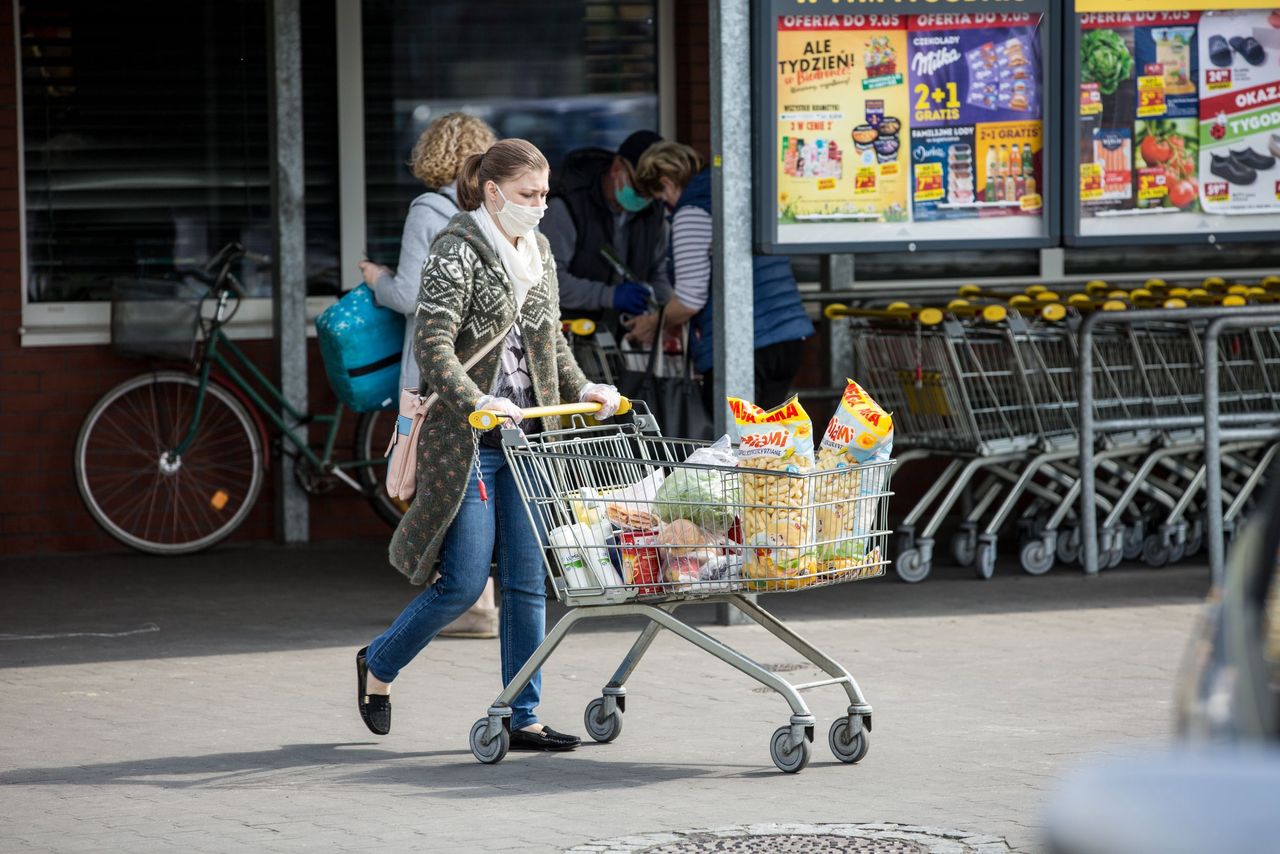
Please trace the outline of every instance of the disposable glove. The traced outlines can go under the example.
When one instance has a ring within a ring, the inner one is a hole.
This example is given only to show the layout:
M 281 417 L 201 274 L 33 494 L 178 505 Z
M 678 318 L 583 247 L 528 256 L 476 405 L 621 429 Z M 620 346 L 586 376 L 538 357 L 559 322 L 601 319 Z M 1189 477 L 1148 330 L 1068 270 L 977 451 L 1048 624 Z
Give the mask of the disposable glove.
M 614 287 L 613 294 L 613 309 L 622 314 L 638 315 L 644 313 L 648 308 L 649 291 L 644 285 L 631 281 L 624 281 Z
M 522 410 L 513 402 L 506 398 L 488 395 L 481 397 L 474 407 L 475 411 L 487 411 L 496 412 L 509 419 L 512 425 L 519 424 L 523 419 Z
M 594 419 L 598 421 L 603 421 L 615 415 L 621 404 L 621 395 L 613 385 L 590 383 L 580 392 L 580 402 L 593 402 L 602 404 L 601 410 L 593 415 Z

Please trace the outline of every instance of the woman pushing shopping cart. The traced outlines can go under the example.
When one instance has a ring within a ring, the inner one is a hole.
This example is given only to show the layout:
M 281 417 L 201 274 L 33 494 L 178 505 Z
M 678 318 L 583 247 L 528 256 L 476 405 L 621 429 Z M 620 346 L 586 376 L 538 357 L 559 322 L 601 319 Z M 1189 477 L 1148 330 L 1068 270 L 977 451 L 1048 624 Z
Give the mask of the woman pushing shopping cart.
M 510 745 L 513 702 L 576 624 L 587 619 L 642 616 L 649 621 L 598 696 L 587 705 L 583 723 L 593 740 L 609 743 L 621 734 L 629 679 L 658 633 L 665 628 L 783 696 L 791 715 L 770 737 L 769 752 L 778 769 L 795 773 L 808 765 L 816 721 L 800 692 L 837 684 L 845 690 L 849 704 L 829 729 L 829 744 L 837 759 L 858 763 L 867 753 L 872 709 L 850 672 L 745 596 L 752 593 L 794 591 L 881 576 L 885 571 L 890 468 L 886 443 L 848 426 L 861 405 L 860 389 L 841 404 L 849 418 L 836 417 L 815 456 L 812 429 L 796 400 L 768 413 L 738 401 L 739 443 L 735 449 L 727 437 L 714 444 L 665 436 L 639 401 L 626 424 L 587 423 L 582 414 L 597 407 L 591 403 L 526 411 L 525 418 L 574 413 L 570 429 L 526 435 L 517 428 L 502 429 L 502 448 L 534 533 L 543 545 L 544 564 L 557 599 L 570 608 L 471 730 L 469 743 L 475 757 L 486 764 L 501 762 Z M 725 643 L 678 618 L 677 609 L 691 602 L 714 602 L 732 605 L 826 673 L 828 678 L 795 685 Z M 476 433 L 499 426 L 500 412 L 476 412 L 469 420 Z M 859 454 L 827 446 L 833 443 L 862 441 Z

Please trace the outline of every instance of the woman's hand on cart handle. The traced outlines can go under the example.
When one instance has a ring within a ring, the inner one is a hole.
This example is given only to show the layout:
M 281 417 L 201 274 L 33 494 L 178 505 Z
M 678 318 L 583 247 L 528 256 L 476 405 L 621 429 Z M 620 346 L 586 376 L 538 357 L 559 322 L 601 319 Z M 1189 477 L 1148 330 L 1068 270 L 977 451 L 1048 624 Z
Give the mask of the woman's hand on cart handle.
M 522 417 L 527 419 L 581 415 L 593 415 L 601 412 L 604 408 L 599 402 L 584 402 L 578 403 L 526 408 L 518 411 Z M 505 419 L 509 417 L 505 412 L 482 409 L 478 409 L 467 418 L 471 427 L 478 430 L 487 430 L 495 428 Z M 621 396 L 616 414 L 625 414 L 632 409 L 631 400 Z
M 512 424 L 517 424 L 525 418 L 524 411 L 509 399 L 485 394 L 476 404 L 473 412 L 469 417 L 469 422 L 478 429 L 490 429 L 497 426 L 502 420 L 509 420 Z
M 584 403 L 598 403 L 602 407 L 593 417 L 598 421 L 602 421 L 614 416 L 622 405 L 622 397 L 615 386 L 601 383 L 589 383 L 580 391 L 579 402 Z

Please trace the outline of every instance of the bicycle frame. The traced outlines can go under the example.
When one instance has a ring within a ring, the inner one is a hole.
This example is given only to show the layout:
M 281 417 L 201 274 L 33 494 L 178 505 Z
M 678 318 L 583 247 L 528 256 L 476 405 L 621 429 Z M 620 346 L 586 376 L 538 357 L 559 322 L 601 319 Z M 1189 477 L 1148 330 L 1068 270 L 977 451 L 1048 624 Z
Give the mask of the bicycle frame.
M 364 493 L 364 488 L 346 471 L 376 464 L 378 460 L 354 460 L 334 462 L 333 453 L 345 407 L 339 402 L 331 414 L 314 414 L 300 411 L 286 400 L 279 388 L 222 331 L 228 297 L 225 291 L 219 295 L 216 313 L 210 328 L 198 371 L 199 381 L 196 405 L 187 433 L 171 453 L 182 456 L 196 438 L 203 410 L 205 391 L 209 383 L 212 369 L 216 365 L 252 403 L 259 413 L 267 418 L 307 461 L 318 470 L 330 473 L 358 492 Z M 295 430 L 297 425 L 321 424 L 327 427 L 321 455 L 317 454 Z M 266 392 L 265 396 L 257 390 L 259 386 Z

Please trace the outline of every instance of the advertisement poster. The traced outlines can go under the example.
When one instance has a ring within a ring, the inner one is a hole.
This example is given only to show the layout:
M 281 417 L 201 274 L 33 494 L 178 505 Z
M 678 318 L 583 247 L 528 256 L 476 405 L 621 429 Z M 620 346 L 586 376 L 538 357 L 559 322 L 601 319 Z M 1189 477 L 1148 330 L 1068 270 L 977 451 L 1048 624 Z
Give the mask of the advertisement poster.
M 895 15 L 815 15 L 779 17 L 777 38 L 778 114 L 778 220 L 780 224 L 827 222 L 895 223 L 908 221 L 908 151 L 903 142 L 908 111 L 906 19 Z
M 1200 13 L 1187 10 L 1088 14 L 1081 16 L 1079 113 L 1080 193 L 1082 216 L 1104 218 L 1119 216 L 1199 211 L 1198 157 L 1200 101 L 1199 97 L 1197 35 Z
M 1039 14 L 983 14 L 916 15 L 910 19 L 908 39 L 911 102 L 910 131 L 913 217 L 917 222 L 1000 216 L 1038 216 L 1042 213 L 1043 161 L 1043 72 L 1037 32 Z
M 1202 177 L 1202 203 L 1206 212 L 1222 214 L 1265 213 L 1280 212 L 1280 51 L 1280 10 L 1275 12 L 1259 11 L 1206 12 L 1201 17 L 1198 38 L 1200 102 L 1199 107 L 1199 166 Z

